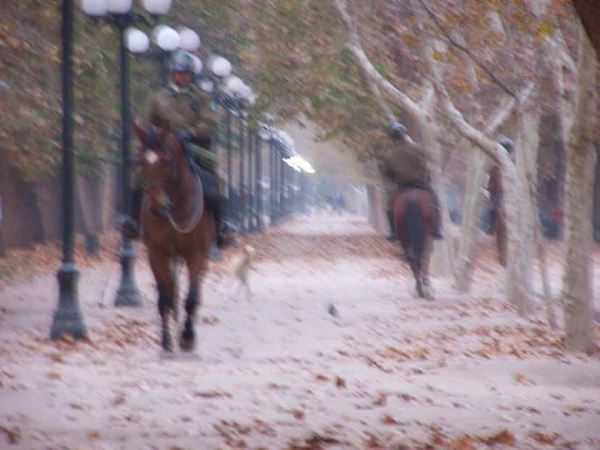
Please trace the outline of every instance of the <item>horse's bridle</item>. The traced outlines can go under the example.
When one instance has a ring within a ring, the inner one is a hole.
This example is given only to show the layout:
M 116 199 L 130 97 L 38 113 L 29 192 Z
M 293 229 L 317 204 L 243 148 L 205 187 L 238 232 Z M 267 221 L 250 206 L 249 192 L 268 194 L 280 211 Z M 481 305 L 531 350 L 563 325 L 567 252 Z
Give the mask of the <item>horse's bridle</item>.
M 172 149 L 172 146 L 168 141 L 164 143 L 167 151 L 167 158 L 164 158 L 168 165 L 167 180 L 161 181 L 148 181 L 143 178 L 141 185 L 143 191 L 146 192 L 153 188 L 161 188 L 167 200 L 166 205 L 163 205 L 168 211 L 173 205 L 171 189 L 171 185 L 175 179 L 176 173 L 175 160 L 174 153 Z M 145 146 L 144 151 L 156 151 L 155 147 Z
M 150 211 L 155 214 L 164 216 L 178 233 L 188 233 L 196 226 L 203 214 L 203 192 L 201 182 L 197 179 L 195 180 L 194 197 L 193 204 L 195 205 L 193 213 L 183 224 L 177 222 L 173 217 L 172 210 L 175 204 L 172 200 L 172 193 L 170 192 L 170 186 L 175 180 L 177 175 L 176 170 L 176 160 L 172 145 L 167 141 L 165 143 L 167 147 L 167 161 L 169 165 L 169 173 L 166 181 L 148 182 L 144 180 L 142 183 L 142 189 L 146 191 L 151 188 L 156 187 L 161 188 L 166 198 L 166 204 L 160 205 L 166 210 Z

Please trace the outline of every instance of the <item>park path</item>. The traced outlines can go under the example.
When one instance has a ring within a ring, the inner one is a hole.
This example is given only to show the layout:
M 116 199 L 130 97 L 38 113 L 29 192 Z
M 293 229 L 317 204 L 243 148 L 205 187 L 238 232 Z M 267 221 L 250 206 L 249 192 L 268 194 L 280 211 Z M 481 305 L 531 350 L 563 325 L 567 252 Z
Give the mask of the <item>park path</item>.
M 212 267 L 203 289 L 204 302 L 197 320 L 199 344 L 195 354 L 164 358 L 158 348 L 159 323 L 153 281 L 141 255 L 136 276 L 144 297 L 143 308 L 117 310 L 111 305 L 119 273 L 114 262 L 100 262 L 83 270 L 78 287 L 91 341 L 80 343 L 48 341 L 47 336 L 57 296 L 54 274 L 12 281 L 0 293 L 0 448 L 39 449 L 277 449 L 450 448 L 461 450 L 480 448 L 600 448 L 600 360 L 589 356 L 564 354 L 561 337 L 552 333 L 540 321 L 519 319 L 511 307 L 500 300 L 498 269 L 482 270 L 470 296 L 454 293 L 448 280 L 433 279 L 437 301 L 427 302 L 413 298 L 413 284 L 395 246 L 376 235 L 362 219 L 352 216 L 313 215 L 297 218 L 265 233 L 244 238 L 257 248 L 258 268 L 252 275 L 253 299 L 230 299 L 233 281 L 230 269 L 237 255 L 234 249 Z

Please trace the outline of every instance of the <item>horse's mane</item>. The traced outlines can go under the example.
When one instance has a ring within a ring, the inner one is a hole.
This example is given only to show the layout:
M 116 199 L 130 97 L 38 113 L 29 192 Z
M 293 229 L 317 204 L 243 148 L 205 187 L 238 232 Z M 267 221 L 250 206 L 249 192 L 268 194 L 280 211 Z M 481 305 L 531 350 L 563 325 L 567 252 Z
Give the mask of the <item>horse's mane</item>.
M 154 125 L 150 125 L 146 128 L 145 139 L 144 144 L 149 147 L 154 148 L 161 148 L 165 142 L 161 141 L 159 136 L 159 132 L 163 129 Z M 169 134 L 171 133 L 169 130 L 165 129 Z

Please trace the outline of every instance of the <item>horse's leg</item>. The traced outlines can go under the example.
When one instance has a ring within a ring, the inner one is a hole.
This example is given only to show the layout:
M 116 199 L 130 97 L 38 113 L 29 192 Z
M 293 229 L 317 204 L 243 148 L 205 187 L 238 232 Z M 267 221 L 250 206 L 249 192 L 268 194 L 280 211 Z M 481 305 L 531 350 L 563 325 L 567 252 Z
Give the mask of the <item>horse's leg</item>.
M 417 293 L 420 298 L 424 298 L 425 294 L 423 288 L 423 280 L 421 275 L 421 271 L 422 267 L 420 257 L 415 257 L 411 265 L 416 283 L 416 289 Z
M 157 255 L 155 251 L 149 251 L 149 262 L 156 281 L 159 294 L 158 304 L 158 308 L 162 323 L 162 338 L 161 343 L 164 350 L 169 352 L 173 351 L 173 345 L 169 327 L 169 314 L 174 312 L 174 301 L 173 299 L 175 287 L 172 275 L 170 258 L 162 254 Z
M 497 216 L 496 223 L 496 241 L 498 252 L 498 256 L 500 264 L 504 267 L 506 267 L 507 251 L 507 246 L 506 219 L 505 214 L 502 213 Z
M 432 248 L 433 243 L 430 237 L 428 235 L 427 239 L 426 244 L 421 270 L 421 275 L 425 289 L 425 293 L 424 298 L 428 300 L 433 300 L 435 299 L 433 294 L 429 277 L 429 267 L 431 258 Z
M 195 345 L 195 339 L 194 322 L 196 312 L 200 298 L 200 287 L 201 281 L 205 268 L 201 256 L 196 255 L 186 260 L 189 276 L 189 286 L 188 295 L 186 299 L 185 306 L 186 316 L 183 329 L 180 338 L 180 348 L 184 351 L 190 351 L 194 349 Z
M 249 282 L 249 280 L 246 280 L 245 284 L 246 292 L 246 297 L 248 302 L 252 301 L 251 300 L 251 290 Z

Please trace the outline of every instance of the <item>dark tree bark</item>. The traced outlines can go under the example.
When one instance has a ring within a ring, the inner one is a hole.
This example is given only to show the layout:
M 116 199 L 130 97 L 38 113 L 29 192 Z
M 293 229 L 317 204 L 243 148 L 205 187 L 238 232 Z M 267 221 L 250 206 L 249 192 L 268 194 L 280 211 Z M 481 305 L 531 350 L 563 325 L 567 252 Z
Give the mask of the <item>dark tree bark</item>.
M 595 48 L 597 59 L 600 55 L 600 1 L 596 0 L 572 0 L 577 13 L 580 17 L 584 28 L 589 37 L 593 47 Z

